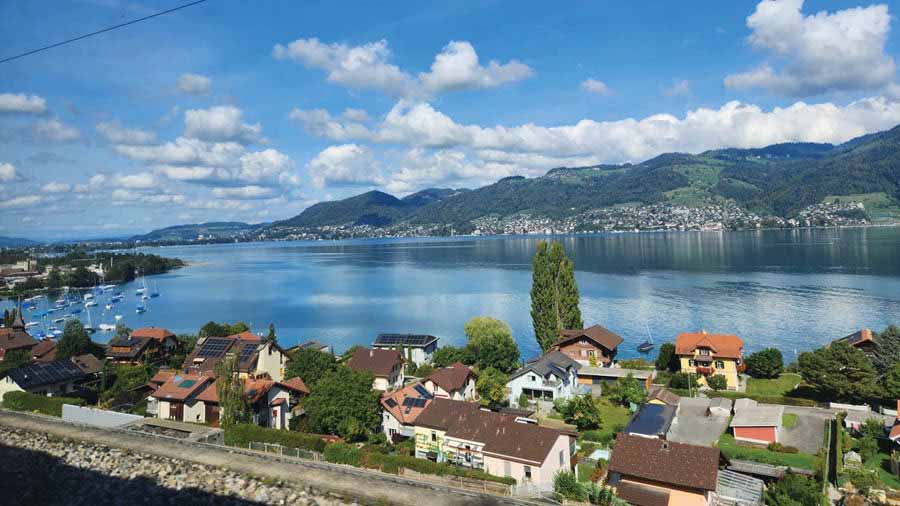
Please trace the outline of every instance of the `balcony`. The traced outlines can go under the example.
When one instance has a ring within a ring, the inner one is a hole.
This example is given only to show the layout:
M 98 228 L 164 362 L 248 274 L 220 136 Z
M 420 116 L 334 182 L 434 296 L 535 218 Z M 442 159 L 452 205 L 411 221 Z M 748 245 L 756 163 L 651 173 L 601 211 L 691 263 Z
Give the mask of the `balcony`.
M 697 374 L 705 375 L 709 375 L 713 374 L 714 370 L 714 368 L 706 366 L 697 366 L 696 369 Z

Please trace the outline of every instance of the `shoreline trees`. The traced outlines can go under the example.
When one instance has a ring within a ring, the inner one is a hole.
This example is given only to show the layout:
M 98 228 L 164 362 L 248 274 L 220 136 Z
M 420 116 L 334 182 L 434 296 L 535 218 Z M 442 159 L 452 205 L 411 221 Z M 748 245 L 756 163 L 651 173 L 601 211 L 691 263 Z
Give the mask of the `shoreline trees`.
M 583 328 L 583 322 L 579 306 L 580 296 L 574 274 L 574 264 L 566 255 L 563 246 L 555 241 L 549 244 L 545 241 L 540 241 L 533 259 L 532 272 L 533 277 L 531 293 L 532 308 L 531 313 L 536 340 L 544 352 L 558 339 L 560 330 L 567 328 Z

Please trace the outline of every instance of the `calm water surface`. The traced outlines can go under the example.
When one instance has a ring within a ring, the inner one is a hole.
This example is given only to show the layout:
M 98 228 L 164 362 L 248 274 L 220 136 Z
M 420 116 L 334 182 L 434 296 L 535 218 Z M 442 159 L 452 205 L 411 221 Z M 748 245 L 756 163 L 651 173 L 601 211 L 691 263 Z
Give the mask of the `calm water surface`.
M 130 327 L 155 325 L 193 334 L 205 321 L 247 321 L 258 331 L 275 322 L 281 344 L 288 345 L 312 338 L 333 344 L 336 350 L 370 342 L 378 332 L 434 333 L 445 344 L 464 344 L 463 324 L 474 315 L 488 315 L 509 322 L 525 358 L 538 353 L 530 321 L 530 261 L 539 237 L 520 237 L 255 243 L 157 248 L 148 251 L 187 260 L 191 266 L 169 274 L 147 278 L 148 287 L 158 287 L 161 297 L 147 301 L 148 313 L 135 315 L 134 283 L 125 287 L 126 300 L 110 312 L 94 311 L 93 324 L 110 323 L 117 312 Z M 699 330 L 734 333 L 744 338 L 748 351 L 775 345 L 791 359 L 796 351 L 806 350 L 864 327 L 880 329 L 891 322 L 900 323 L 900 228 L 709 233 L 623 234 L 557 237 L 575 261 L 585 323 L 603 325 L 625 337 L 622 356 L 636 356 L 635 346 L 651 334 L 657 342 L 673 339 L 680 331 Z

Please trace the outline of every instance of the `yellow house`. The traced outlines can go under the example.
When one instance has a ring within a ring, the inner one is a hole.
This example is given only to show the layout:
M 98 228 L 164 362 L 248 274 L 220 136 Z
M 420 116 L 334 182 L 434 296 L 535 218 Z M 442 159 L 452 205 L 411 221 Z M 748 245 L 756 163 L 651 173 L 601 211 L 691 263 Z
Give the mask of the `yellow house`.
M 418 458 L 425 458 L 435 461 L 440 462 L 445 460 L 445 456 L 443 455 L 441 450 L 446 431 L 440 429 L 423 426 L 415 426 L 415 456 Z
M 678 336 L 675 343 L 676 354 L 679 358 L 681 372 L 697 374 L 699 383 L 706 385 L 708 376 L 719 375 L 725 376 L 728 390 L 737 390 L 739 382 L 738 375 L 746 369 L 742 359 L 743 341 L 735 335 L 721 334 L 709 334 L 705 330 L 698 333 L 683 333 Z

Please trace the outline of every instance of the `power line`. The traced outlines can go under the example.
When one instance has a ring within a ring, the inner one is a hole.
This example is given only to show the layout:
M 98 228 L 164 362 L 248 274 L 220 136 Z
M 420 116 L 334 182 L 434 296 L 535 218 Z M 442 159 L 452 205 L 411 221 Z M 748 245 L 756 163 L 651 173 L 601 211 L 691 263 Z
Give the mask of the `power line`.
M 106 28 L 46 46 L 17 55 L 0 60 L 0 64 L 18 59 L 47 50 L 61 46 L 107 32 L 157 17 L 170 13 L 205 2 L 207 0 L 197 0 L 192 2 L 129 21 Z

